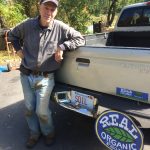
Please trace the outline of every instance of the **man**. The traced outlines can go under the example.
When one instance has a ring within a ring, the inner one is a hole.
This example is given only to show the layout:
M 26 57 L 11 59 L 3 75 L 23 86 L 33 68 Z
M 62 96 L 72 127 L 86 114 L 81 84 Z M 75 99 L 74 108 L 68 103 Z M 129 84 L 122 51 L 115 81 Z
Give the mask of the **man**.
M 84 45 L 85 41 L 81 34 L 72 28 L 60 21 L 54 19 L 57 13 L 58 0 L 40 0 L 39 5 L 39 16 L 35 18 L 29 19 L 16 26 L 9 34 L 9 38 L 13 45 L 18 55 L 22 60 L 20 68 L 21 74 L 21 81 L 23 89 L 24 96 L 26 109 L 26 117 L 27 121 L 30 131 L 30 136 L 26 144 L 27 148 L 32 148 L 38 141 L 41 134 L 45 137 L 45 141 L 46 145 L 50 145 L 54 142 L 55 131 L 51 114 L 51 112 L 49 109 L 49 100 L 51 92 L 54 86 L 54 73 L 60 66 L 61 62 L 63 58 L 63 50 L 74 50 L 79 46 Z

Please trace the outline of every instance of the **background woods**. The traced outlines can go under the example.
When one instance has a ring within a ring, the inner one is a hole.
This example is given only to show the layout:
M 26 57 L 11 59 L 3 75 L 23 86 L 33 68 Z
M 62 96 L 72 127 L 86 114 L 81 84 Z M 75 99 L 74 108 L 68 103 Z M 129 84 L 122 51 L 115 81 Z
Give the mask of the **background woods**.
M 87 30 L 87 26 L 91 25 L 93 21 L 100 21 L 104 22 L 106 26 L 111 26 L 117 13 L 118 14 L 123 6 L 134 3 L 138 2 L 142 2 L 145 0 L 92 0 L 75 0 L 77 1 L 71 0 L 60 0 L 59 11 L 57 18 L 58 18 L 69 24 L 75 28 L 85 34 Z M 38 13 L 37 9 L 38 7 L 38 0 L 0 0 L 0 27 L 3 28 L 10 28 L 16 25 L 16 24 L 29 17 L 33 17 L 37 15 Z

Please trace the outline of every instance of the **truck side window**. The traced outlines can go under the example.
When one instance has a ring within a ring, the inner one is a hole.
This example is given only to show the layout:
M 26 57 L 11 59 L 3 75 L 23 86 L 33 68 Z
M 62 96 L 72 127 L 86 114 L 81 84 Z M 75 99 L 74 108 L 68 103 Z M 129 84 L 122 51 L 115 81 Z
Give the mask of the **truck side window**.
M 117 26 L 120 27 L 125 27 L 134 26 L 138 26 L 142 24 L 142 8 L 140 7 L 137 7 L 133 8 L 129 8 L 125 10 L 124 11 L 120 17 L 119 21 Z
M 150 8 L 148 7 L 149 8 L 145 8 L 143 11 L 143 25 L 147 26 L 150 25 Z

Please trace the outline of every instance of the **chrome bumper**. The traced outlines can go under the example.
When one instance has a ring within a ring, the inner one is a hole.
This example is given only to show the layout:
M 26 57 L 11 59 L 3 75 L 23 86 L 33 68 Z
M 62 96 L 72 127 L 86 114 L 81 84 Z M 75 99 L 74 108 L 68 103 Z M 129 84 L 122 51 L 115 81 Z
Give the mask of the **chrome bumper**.
M 87 116 L 95 118 L 96 115 L 97 117 L 98 111 L 96 111 L 95 107 L 94 110 L 91 110 L 85 107 L 82 107 L 79 103 L 73 104 L 71 102 L 71 92 L 69 91 L 64 91 L 62 92 L 56 92 L 55 95 L 55 99 L 57 103 L 61 106 L 65 108 L 79 113 Z

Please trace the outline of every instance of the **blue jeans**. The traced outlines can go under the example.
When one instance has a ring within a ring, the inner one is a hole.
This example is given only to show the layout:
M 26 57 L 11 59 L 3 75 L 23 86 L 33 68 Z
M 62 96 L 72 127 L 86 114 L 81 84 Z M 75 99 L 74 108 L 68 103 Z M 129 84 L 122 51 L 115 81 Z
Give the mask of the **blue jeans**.
M 34 135 L 37 136 L 41 134 L 45 135 L 45 136 L 54 132 L 54 127 L 52 118 L 51 114 L 51 110 L 49 108 L 49 102 L 51 93 L 54 86 L 54 74 L 52 73 L 47 76 L 49 77 L 30 75 L 28 76 L 21 73 L 20 78 L 21 76 L 21 81 L 24 95 L 26 111 L 26 117 L 28 125 L 30 130 L 30 134 L 34 136 Z

